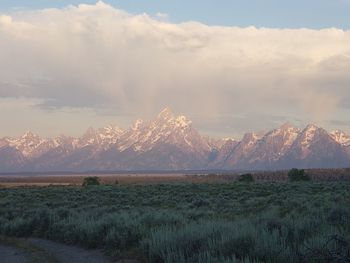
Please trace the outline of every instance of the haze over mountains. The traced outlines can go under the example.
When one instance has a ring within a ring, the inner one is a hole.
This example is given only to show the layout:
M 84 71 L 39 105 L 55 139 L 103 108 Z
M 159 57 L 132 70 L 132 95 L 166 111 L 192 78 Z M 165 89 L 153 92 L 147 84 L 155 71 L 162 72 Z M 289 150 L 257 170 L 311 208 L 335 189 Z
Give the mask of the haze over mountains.
M 244 170 L 257 170 L 288 169 L 293 167 L 306 168 L 333 168 L 350 167 L 350 135 L 338 130 L 330 132 L 314 125 L 309 125 L 301 130 L 288 123 L 265 134 L 248 133 L 243 136 L 242 140 L 226 139 L 216 139 L 201 135 L 194 127 L 189 119 L 184 116 L 175 116 L 167 107 L 154 119 L 150 121 L 137 120 L 130 129 L 124 130 L 117 127 L 109 126 L 97 130 L 89 128 L 85 134 L 79 138 L 68 137 L 63 135 L 53 139 L 44 139 L 35 134 L 28 132 L 18 138 L 7 137 L 0 139 L 0 172 L 91 171 L 140 170 L 204 170 L 208 169 L 229 170 L 237 169 Z

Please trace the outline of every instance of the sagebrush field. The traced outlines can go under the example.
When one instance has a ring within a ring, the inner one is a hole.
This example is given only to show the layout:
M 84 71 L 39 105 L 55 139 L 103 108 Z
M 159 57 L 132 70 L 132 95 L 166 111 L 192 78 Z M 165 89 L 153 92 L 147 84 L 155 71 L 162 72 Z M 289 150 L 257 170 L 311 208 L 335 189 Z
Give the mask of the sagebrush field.
M 33 187 L 0 189 L 0 234 L 7 236 L 46 238 L 69 244 L 76 244 L 89 248 L 101 248 L 108 254 L 118 259 L 134 259 L 140 262 L 171 262 L 175 263 L 188 262 L 349 262 L 350 254 L 350 182 L 305 182 L 289 183 L 285 182 L 245 183 L 234 182 L 216 183 L 198 183 L 182 182 L 147 184 L 129 184 L 90 186 L 86 187 L 74 186 L 63 186 Z

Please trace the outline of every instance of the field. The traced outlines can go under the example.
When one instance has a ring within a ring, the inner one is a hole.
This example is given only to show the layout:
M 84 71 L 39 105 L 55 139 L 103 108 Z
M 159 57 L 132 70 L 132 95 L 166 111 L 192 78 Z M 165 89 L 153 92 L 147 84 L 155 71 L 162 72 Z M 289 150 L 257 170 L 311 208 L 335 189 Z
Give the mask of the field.
M 14 174 L 8 175 L 4 174 L 0 175 L 0 187 L 41 186 L 49 186 L 58 185 L 65 186 L 69 185 L 74 186 L 80 186 L 83 182 L 84 178 L 88 176 L 96 176 L 100 178 L 102 184 L 115 184 L 116 180 L 120 184 L 145 184 L 168 183 L 180 182 L 203 183 L 222 183 L 235 181 L 239 176 L 240 172 L 202 173 L 195 173 L 189 174 L 178 172 L 180 173 L 121 173 L 101 174 L 97 173 L 85 174 L 61 174 L 59 173 L 50 175 L 34 174 Z M 350 168 L 345 169 L 308 169 L 307 174 L 313 179 L 311 180 L 319 182 L 326 181 L 350 181 Z M 270 171 L 262 172 L 260 171 L 252 173 L 255 180 L 259 182 L 284 182 L 288 181 L 288 170 L 283 171 Z
M 239 183 L 225 175 L 214 180 L 212 176 L 178 176 L 162 181 L 156 176 L 150 181 L 136 181 L 119 177 L 118 184 L 114 184 L 115 178 L 105 181 L 105 185 L 84 187 L 76 185 L 46 185 L 5 188 L 0 188 L 0 234 L 4 236 L 45 238 L 68 244 L 76 244 L 90 249 L 99 247 L 115 259 L 133 259 L 139 262 L 283 262 L 349 262 L 350 256 L 350 181 L 328 181 L 288 183 L 282 178 L 280 182 L 266 182 L 266 176 L 256 183 Z M 68 183 L 63 181 L 47 183 Z M 33 183 L 46 183 L 39 180 Z M 4 179 L 0 184 L 6 183 Z
M 185 182 L 200 181 L 194 177 L 190 176 L 186 176 L 183 174 L 114 174 L 108 175 L 94 174 L 89 175 L 58 175 L 50 176 L 38 175 L 34 176 L 22 175 L 6 175 L 0 176 L 0 186 L 5 187 L 35 186 L 37 187 L 44 186 L 69 186 L 81 186 L 85 178 L 89 176 L 95 176 L 99 177 L 102 184 L 114 184 L 118 181 L 118 184 L 151 184 L 162 183 Z

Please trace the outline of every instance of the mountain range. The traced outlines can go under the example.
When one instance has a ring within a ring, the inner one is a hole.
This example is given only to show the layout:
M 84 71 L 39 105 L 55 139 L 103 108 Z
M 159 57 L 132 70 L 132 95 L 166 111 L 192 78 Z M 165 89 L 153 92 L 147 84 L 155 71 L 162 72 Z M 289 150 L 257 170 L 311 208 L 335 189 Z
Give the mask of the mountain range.
M 322 128 L 310 124 L 303 129 L 298 129 L 288 122 L 283 125 L 264 134 L 258 133 L 246 133 L 241 140 L 229 139 L 216 139 L 201 135 L 194 127 L 191 121 L 186 116 L 175 116 L 170 109 L 166 108 L 154 119 L 150 121 L 137 120 L 131 128 L 124 130 L 113 126 L 109 126 L 96 130 L 90 127 L 80 139 L 62 135 L 52 139 L 44 139 L 31 132 L 26 132 L 23 136 L 16 138 L 7 137 L 0 139 L 0 172 L 39 172 L 62 171 L 80 172 L 88 171 L 171 170 L 268 170 L 287 169 L 295 167 L 302 168 L 337 168 L 350 167 L 350 135 L 340 130 L 329 132 Z

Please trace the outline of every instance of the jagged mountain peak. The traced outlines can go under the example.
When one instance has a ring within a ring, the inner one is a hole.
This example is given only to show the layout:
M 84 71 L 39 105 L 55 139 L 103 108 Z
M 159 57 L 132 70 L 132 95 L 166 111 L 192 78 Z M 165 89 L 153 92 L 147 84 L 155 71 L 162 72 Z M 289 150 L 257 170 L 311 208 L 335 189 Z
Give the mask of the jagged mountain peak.
M 74 139 L 74 137 L 65 135 L 66 134 L 61 134 L 54 138 L 56 140 L 62 140 L 62 141 L 66 140 L 70 140 Z
M 71 140 L 75 139 L 74 138 L 69 136 L 63 135 L 65 134 L 61 134 L 59 135 L 53 139 L 53 140 L 56 145 L 57 146 L 63 143 L 64 142 Z
M 350 146 L 350 134 L 348 134 L 345 132 L 341 130 L 335 130 L 330 132 L 330 136 L 337 142 L 344 146 Z
M 268 141 L 272 139 L 275 140 L 279 137 L 280 142 L 279 143 L 286 147 L 290 146 L 301 132 L 301 130 L 296 127 L 292 124 L 288 122 L 280 126 L 280 127 L 273 130 L 265 134 L 262 138 L 263 139 Z M 275 139 L 272 138 L 277 138 Z
M 257 134 L 258 133 L 251 132 L 247 132 L 249 133 L 245 133 L 242 140 L 244 142 L 250 142 L 255 141 L 261 138 L 262 137 Z
M 337 129 L 339 130 L 334 130 L 330 132 L 330 136 L 331 135 L 342 137 L 350 137 L 350 134 L 346 133 L 345 131 L 341 130 Z
M 168 120 L 174 118 L 174 114 L 172 110 L 168 107 L 164 108 L 158 115 L 157 118 Z
M 315 124 L 311 123 L 309 124 L 305 127 L 304 131 L 315 131 L 321 128 L 319 127 Z
M 245 134 L 241 140 L 228 139 L 216 139 L 201 135 L 195 128 L 187 117 L 183 115 L 176 115 L 168 108 L 166 108 L 150 121 L 137 120 L 130 129 L 123 130 L 116 126 L 109 125 L 99 129 L 89 128 L 84 135 L 78 138 L 68 137 L 62 135 L 53 139 L 43 139 L 31 132 L 26 132 L 23 136 L 16 138 L 4 138 L 0 145 L 3 149 L 7 147 L 21 156 L 22 160 L 21 167 L 24 171 L 32 171 L 36 169 L 43 171 L 58 170 L 62 169 L 76 171 L 86 170 L 161 169 L 205 169 L 209 168 L 222 169 L 283 169 L 291 167 L 341 167 L 350 166 L 350 135 L 338 130 L 330 133 L 314 124 L 309 124 L 302 131 L 289 122 L 268 132 L 255 133 L 251 132 Z M 0 158 L 8 158 L 0 154 Z
M 98 148 L 102 146 L 106 149 L 106 145 L 110 145 L 116 143 L 123 132 L 123 130 L 116 126 L 110 125 L 106 126 L 97 130 L 91 127 L 86 131 L 84 135 L 73 142 L 74 146 L 78 148 L 82 148 L 86 146 L 91 146 L 93 145 Z
M 122 134 L 124 133 L 124 130 L 116 126 L 112 125 L 109 125 L 105 127 L 98 130 L 98 136 L 102 143 L 106 145 L 111 144 L 113 144 L 117 142 Z
M 26 139 L 39 138 L 39 136 L 31 131 L 29 131 L 29 130 L 25 132 L 21 137 L 22 139 Z
M 298 128 L 294 126 L 291 122 L 286 122 L 282 124 L 279 129 L 284 130 L 299 130 Z
M 289 122 L 282 124 L 280 127 L 273 130 L 265 134 L 263 137 L 267 137 L 280 136 L 286 136 L 295 135 L 299 133 L 300 133 L 300 129 L 299 129 Z
M 324 131 L 322 132 L 326 133 L 326 131 L 320 128 L 314 124 L 308 124 L 301 132 L 300 136 L 302 140 L 301 144 L 305 144 L 303 145 L 309 144 L 309 142 L 313 140 L 314 137 L 318 131 Z
M 344 131 L 339 129 L 335 130 L 333 130 L 329 133 L 331 134 L 342 135 L 346 135 L 348 134 Z
M 119 127 L 111 124 L 109 124 L 107 125 L 101 129 L 108 130 L 112 130 L 119 129 Z
M 144 121 L 141 119 L 137 119 L 132 126 L 132 127 L 131 129 L 135 131 L 140 129 L 144 124 Z
M 192 124 L 192 121 L 187 118 L 187 117 L 183 115 L 179 115 L 181 116 L 176 117 L 175 122 L 176 126 L 182 128 L 188 127 L 188 126 Z
M 187 118 L 187 117 L 183 115 L 179 115 L 177 116 L 172 112 L 170 108 L 165 108 L 164 110 L 160 112 L 157 116 L 151 123 L 151 126 L 154 130 L 157 126 L 158 127 L 162 130 L 168 130 L 185 129 L 191 126 L 192 125 L 192 121 Z
M 119 127 L 111 124 L 108 125 L 100 129 L 99 128 L 99 132 L 101 132 L 105 134 L 113 134 L 122 133 L 123 131 L 124 130 Z
M 287 158 L 298 160 L 303 160 L 303 162 L 309 158 L 313 158 L 313 156 L 322 155 L 326 154 L 324 151 L 315 153 L 312 149 L 319 149 L 323 145 L 328 145 L 332 139 L 328 132 L 322 128 L 319 127 L 314 124 L 308 124 L 298 135 L 291 147 L 290 151 L 286 158 L 285 162 L 288 162 Z
M 187 117 L 182 115 L 177 116 L 168 108 L 166 108 L 156 116 L 153 120 L 145 122 L 138 120 L 126 133 L 122 135 L 118 148 L 120 151 L 124 151 L 128 149 L 132 149 L 139 153 L 149 152 L 160 147 L 177 147 L 184 151 L 201 152 L 210 151 L 210 147 L 207 142 L 192 126 L 192 122 Z

